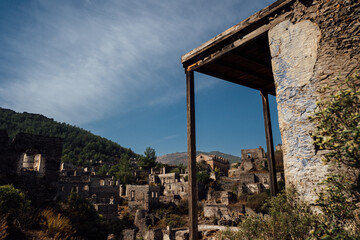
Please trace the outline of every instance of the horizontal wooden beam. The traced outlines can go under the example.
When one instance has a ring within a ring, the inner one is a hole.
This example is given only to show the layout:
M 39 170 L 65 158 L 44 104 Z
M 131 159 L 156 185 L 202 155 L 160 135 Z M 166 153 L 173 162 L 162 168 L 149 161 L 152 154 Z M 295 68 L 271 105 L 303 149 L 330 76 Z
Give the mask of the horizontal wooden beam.
M 247 43 L 264 34 L 274 25 L 282 21 L 288 16 L 290 15 L 290 13 L 286 13 L 276 18 L 270 23 L 262 26 L 242 38 L 237 40 L 218 51 L 200 60 L 195 63 L 188 66 L 185 65 L 186 71 L 193 71 L 202 66 L 216 59 L 231 51 L 232 51 L 242 45 Z
M 267 86 L 254 84 L 247 80 L 243 80 L 238 78 L 236 78 L 220 71 L 218 70 L 221 66 L 212 64 L 212 66 L 210 67 L 204 67 L 197 70 L 197 72 L 198 72 L 211 76 L 221 79 L 250 88 L 259 90 L 275 96 L 275 89 L 271 87 Z
M 245 55 L 239 52 L 242 52 L 240 48 L 239 49 L 235 49 L 235 50 L 231 52 L 232 54 L 240 56 L 245 59 L 247 59 L 248 62 L 250 62 L 258 64 L 260 66 L 272 69 L 271 60 L 271 56 L 267 57 L 269 58 L 269 61 L 265 61 L 265 58 L 261 59 L 258 57 L 253 55 L 247 54 Z
M 261 35 L 268 31 L 270 29 L 270 25 L 264 25 L 255 31 L 254 31 L 240 39 L 226 46 L 222 49 L 201 60 L 200 60 L 193 64 L 187 67 L 187 71 L 195 70 L 200 67 L 214 60 L 235 49 L 241 45 L 246 43 Z
M 220 34 L 213 38 L 196 48 L 181 57 L 182 64 L 199 54 L 214 47 L 218 44 L 224 41 L 232 36 L 237 34 L 242 31 L 249 26 L 261 21 L 263 19 L 268 18 L 273 14 L 288 4 L 295 0 L 279 0 L 263 9 L 244 20 Z
M 240 68 L 235 64 L 234 66 L 222 63 L 221 61 L 217 61 L 213 63 L 216 64 L 220 66 L 226 71 L 234 75 L 239 76 L 237 77 L 241 79 L 244 78 L 248 78 L 252 79 L 258 83 L 262 85 L 267 84 L 265 85 L 269 84 L 269 85 L 274 83 L 274 80 L 271 78 L 264 77 L 246 70 L 247 69 Z
M 272 72 L 272 68 L 258 63 L 250 59 L 237 55 L 230 53 L 229 53 L 225 55 L 227 56 L 214 61 L 216 64 L 220 64 L 240 71 L 244 73 L 245 74 L 273 82 L 274 81 Z
M 265 63 L 259 61 L 252 58 L 246 57 L 241 54 L 237 51 L 233 51 L 226 54 L 233 58 L 237 60 L 235 61 L 241 61 L 246 63 L 254 67 L 259 68 L 270 68 L 271 70 L 271 64 L 270 66 Z

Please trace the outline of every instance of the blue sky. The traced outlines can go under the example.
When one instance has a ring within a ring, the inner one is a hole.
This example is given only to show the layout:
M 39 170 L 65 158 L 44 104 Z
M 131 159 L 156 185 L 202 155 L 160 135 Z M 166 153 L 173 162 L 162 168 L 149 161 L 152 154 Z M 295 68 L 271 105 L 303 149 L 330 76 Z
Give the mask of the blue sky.
M 273 2 L 262 0 L 191 0 L 106 0 L 69 0 L 47 1 L 2 0 L 0 4 L 0 106 L 22 112 L 38 113 L 62 122 L 70 123 L 112 140 L 139 153 L 143 152 L 148 145 L 156 149 L 158 155 L 175 152 L 186 151 L 186 114 L 185 75 L 180 60 L 181 56 L 208 40 Z M 196 119 L 197 149 L 204 151 L 218 150 L 239 156 L 242 148 L 265 147 L 265 136 L 260 94 L 257 91 L 200 74 L 195 74 L 196 100 Z M 281 142 L 278 126 L 275 97 L 270 97 L 275 145 Z

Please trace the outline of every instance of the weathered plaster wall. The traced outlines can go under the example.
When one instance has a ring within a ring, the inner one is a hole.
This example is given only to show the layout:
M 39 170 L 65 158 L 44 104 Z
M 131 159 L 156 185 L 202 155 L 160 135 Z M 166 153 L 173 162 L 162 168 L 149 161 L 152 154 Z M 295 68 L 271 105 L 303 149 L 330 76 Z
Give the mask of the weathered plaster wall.
M 315 127 L 309 118 L 316 108 L 316 101 L 328 96 L 331 92 L 323 93 L 319 92 L 320 87 L 327 85 L 332 86 L 336 85 L 335 77 L 342 79 L 360 69 L 359 59 L 360 41 L 360 9 L 358 1 L 342 1 L 338 0 L 328 1 L 296 1 L 292 7 L 292 14 L 290 18 L 274 26 L 269 32 L 269 40 L 277 97 L 279 121 L 283 144 L 285 176 L 287 184 L 294 184 L 304 199 L 311 202 L 315 200 L 314 188 L 318 188 L 318 184 L 328 172 L 328 168 L 321 163 L 321 152 L 316 153 L 312 142 L 311 133 Z
M 280 129 L 284 148 L 285 170 L 285 178 L 287 182 L 296 185 L 300 193 L 309 200 L 312 198 L 313 185 L 317 183 L 324 175 L 326 171 L 323 167 L 319 158 L 315 156 L 315 151 L 310 133 L 313 128 L 313 124 L 309 121 L 309 117 L 314 111 L 316 107 L 316 98 L 314 85 L 311 81 L 314 75 L 314 68 L 317 57 L 317 49 L 321 34 L 318 26 L 310 21 L 306 20 L 293 24 L 288 20 L 277 25 L 269 31 L 269 41 L 272 58 L 272 64 L 276 88 L 279 120 Z

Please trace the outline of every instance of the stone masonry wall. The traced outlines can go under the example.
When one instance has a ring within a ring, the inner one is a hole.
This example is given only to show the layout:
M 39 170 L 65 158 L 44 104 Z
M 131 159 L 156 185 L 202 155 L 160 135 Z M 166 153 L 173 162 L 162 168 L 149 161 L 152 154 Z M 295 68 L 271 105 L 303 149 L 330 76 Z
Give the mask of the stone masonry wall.
M 331 92 L 320 93 L 319 89 L 326 85 L 332 86 L 336 85 L 335 76 L 341 79 L 360 70 L 359 60 L 360 42 L 360 9 L 358 1 L 322 0 L 320 1 L 295 1 L 292 7 L 292 15 L 286 20 L 273 27 L 269 32 L 269 41 L 272 60 L 272 65 L 276 88 L 279 122 L 283 145 L 285 176 L 286 182 L 295 186 L 304 199 L 311 202 L 315 200 L 316 196 L 314 190 L 328 172 L 328 168 L 321 163 L 321 152 L 316 153 L 311 136 L 315 126 L 309 119 L 315 110 L 317 101 L 328 96 Z
M 23 133 L 19 133 L 12 141 L 9 141 L 6 131 L 0 131 L 0 184 L 11 184 L 25 192 L 32 202 L 36 205 L 42 205 L 45 203 L 50 203 L 56 195 L 57 189 L 56 189 L 59 173 L 62 149 L 62 139 L 53 137 L 48 137 Z M 25 162 L 23 157 L 27 155 L 36 154 L 34 160 L 40 160 L 38 168 L 34 164 L 32 169 L 27 169 L 27 164 L 32 162 Z

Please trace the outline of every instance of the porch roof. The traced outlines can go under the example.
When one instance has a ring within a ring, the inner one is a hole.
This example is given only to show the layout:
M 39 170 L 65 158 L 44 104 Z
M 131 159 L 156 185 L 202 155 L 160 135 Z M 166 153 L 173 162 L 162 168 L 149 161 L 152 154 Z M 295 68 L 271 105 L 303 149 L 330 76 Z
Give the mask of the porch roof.
M 272 26 L 282 21 L 291 13 L 289 11 L 290 3 L 295 0 L 279 0 L 251 16 L 213 38 L 196 48 L 182 56 L 181 61 L 186 71 L 195 71 L 248 87 L 262 91 L 268 94 L 275 95 L 275 88 L 271 64 L 271 58 L 267 33 Z

